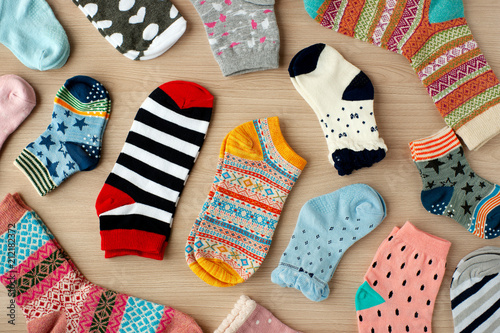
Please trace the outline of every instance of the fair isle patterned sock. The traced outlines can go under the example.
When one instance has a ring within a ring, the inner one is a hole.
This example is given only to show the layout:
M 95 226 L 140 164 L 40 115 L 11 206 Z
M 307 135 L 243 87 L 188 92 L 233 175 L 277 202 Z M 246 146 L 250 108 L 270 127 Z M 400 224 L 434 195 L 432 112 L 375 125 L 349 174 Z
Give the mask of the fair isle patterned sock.
M 106 251 L 106 257 L 135 253 L 142 256 L 161 260 L 169 236 L 175 210 L 186 181 L 203 144 L 210 122 L 214 97 L 203 87 L 194 83 L 185 81 L 173 81 L 164 84 L 153 91 L 143 103 L 136 116 L 124 146 L 113 169 L 107 179 L 96 201 L 96 210 L 100 220 L 101 238 L 101 248 Z
M 171 48 L 184 33 L 186 29 L 186 22 L 174 5 L 168 0 L 123 0 L 111 2 L 104 0 L 73 0 L 74 4 L 82 11 L 108 42 L 127 58 L 134 60 L 148 60 L 158 57 Z
M 473 234 L 481 238 L 491 239 L 500 236 L 500 186 L 492 183 L 477 175 L 472 169 L 464 156 L 464 151 L 457 137 L 451 128 L 447 127 L 429 137 L 414 141 L 409 144 L 413 159 L 421 175 L 423 186 L 421 197 L 422 204 L 426 210 L 433 214 L 447 216 L 455 220 Z
M 343 58 L 341 54 L 331 47 L 321 43 L 309 46 L 296 54 L 290 63 L 288 71 L 293 85 L 314 111 L 319 121 L 327 142 L 329 152 L 328 159 L 341 176 L 351 174 L 353 170 L 371 166 L 385 158 L 387 148 L 383 140 L 379 137 L 373 109 L 374 90 L 370 80 L 364 73 Z
M 42 197 L 54 189 L 70 176 L 79 171 L 90 171 L 96 167 L 100 158 L 103 134 L 110 114 L 111 102 L 104 86 L 94 79 L 86 76 L 76 76 L 67 80 L 57 93 L 54 102 L 51 122 L 43 134 L 24 149 L 14 163 L 28 178 Z
M 7 195 L 0 203 L 0 279 L 25 315 L 29 332 L 143 332 L 160 332 L 171 331 L 187 333 L 202 332 L 194 320 L 188 316 L 172 308 L 102 288 L 89 282 L 79 271 L 37 214 L 23 202 L 18 194 Z M 8 256 L 14 252 L 14 259 Z M 15 248 L 11 247 L 14 242 Z
M 279 32 L 274 11 L 274 0 L 191 0 L 203 22 L 213 54 L 221 69 L 223 76 L 236 75 L 263 70 L 279 68 L 279 49 L 280 45 Z
M 484 247 L 470 253 L 460 261 L 453 275 L 450 290 L 451 306 L 454 323 L 454 333 L 460 333 L 485 332 L 496 332 L 500 326 L 500 248 L 496 247 Z
M 280 260 L 278 267 L 272 271 L 271 281 L 283 287 L 290 287 L 299 290 L 310 300 L 318 302 L 326 299 L 330 292 L 328 284 L 345 252 L 351 246 L 376 228 L 386 216 L 386 208 L 383 200 L 379 193 L 369 186 L 364 184 L 354 184 L 342 188 L 338 190 L 312 199 L 306 202 L 300 212 L 294 232 L 288 245 Z
M 204 212 L 194 241 L 196 261 L 205 271 L 220 281 L 229 284 L 237 284 L 245 281 L 259 268 L 266 256 L 282 209 L 288 195 L 305 165 L 306 161 L 296 154 L 286 142 L 281 132 L 277 116 L 242 124 L 228 134 L 221 176 L 223 180 L 219 183 L 208 208 Z M 201 278 L 200 274 L 194 272 Z
M 485 59 L 472 35 L 464 15 L 462 0 L 369 0 L 363 1 L 341 0 L 304 0 L 309 15 L 325 27 L 346 35 L 365 41 L 403 55 L 409 60 L 412 67 L 426 88 L 447 125 L 453 128 L 464 141 L 469 149 L 477 149 L 500 132 L 500 83 Z

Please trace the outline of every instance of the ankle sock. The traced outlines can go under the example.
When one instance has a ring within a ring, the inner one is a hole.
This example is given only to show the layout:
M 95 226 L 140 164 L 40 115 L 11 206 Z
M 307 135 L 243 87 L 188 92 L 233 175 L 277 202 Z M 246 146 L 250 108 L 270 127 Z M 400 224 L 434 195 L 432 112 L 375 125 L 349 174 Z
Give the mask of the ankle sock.
M 2 24 L 0 31 L 0 42 L 4 45 L 27 67 L 41 71 L 60 68 L 65 64 L 69 56 L 70 50 L 70 46 L 65 31 L 54 15 L 48 3 L 44 0 L 17 0 L 15 1 L 3 1 L 0 5 L 0 20 Z
M 409 221 L 401 228 L 395 227 L 389 236 L 382 243 L 376 253 L 372 263 L 365 276 L 365 281 L 358 289 L 355 298 L 359 332 L 431 332 L 432 316 L 435 302 L 445 271 L 446 259 L 451 243 L 445 240 L 424 232 L 413 226 Z
M 203 22 L 213 54 L 224 76 L 236 75 L 263 70 L 279 68 L 279 49 L 280 45 L 279 32 L 274 11 L 275 0 L 191 0 Z
M 234 306 L 231 312 L 216 330 L 214 333 L 237 333 L 271 332 L 290 333 L 301 333 L 292 329 L 284 324 L 269 311 L 257 303 L 253 300 L 246 296 L 242 295 Z
M 23 202 L 18 194 L 9 194 L 0 203 L 0 280 L 5 286 L 25 315 L 29 332 L 47 332 L 104 331 L 108 332 L 137 331 L 159 332 L 170 331 L 191 333 L 193 332 L 203 332 L 192 318 L 172 308 L 102 288 L 89 282 L 79 271 L 37 214 Z M 15 260 L 8 256 L 15 254 Z M 14 242 L 15 248 L 11 247 Z
M 348 36 L 363 40 L 405 56 L 426 88 L 447 125 L 453 128 L 463 140 L 469 149 L 477 149 L 500 132 L 500 84 L 473 37 L 465 19 L 462 1 L 424 0 L 407 1 L 399 0 L 372 0 L 361 2 L 342 0 L 304 0 L 307 12 L 323 26 Z
M 17 129 L 17 128 L 31 112 L 36 104 L 36 96 L 34 91 L 30 84 L 20 77 L 15 75 L 4 75 L 0 77 L 0 151 L 3 144 L 9 135 Z
M 212 111 L 213 97 L 205 88 L 192 82 L 180 81 L 174 81 L 163 84 L 153 91 L 143 103 L 136 116 L 123 148 L 113 169 L 107 179 L 96 201 L 96 210 L 100 220 L 101 238 L 101 249 L 106 251 L 106 258 L 126 254 L 132 254 L 161 260 L 169 236 L 175 210 L 186 181 L 203 144 L 209 125 Z
M 186 29 L 186 22 L 174 5 L 168 0 L 121 0 L 118 4 L 103 0 L 72 0 L 111 45 L 126 57 L 133 60 L 148 60 L 158 57 L 171 48 L 184 33 Z
M 451 306 L 454 323 L 454 332 L 495 332 L 500 326 L 500 248 L 496 247 L 484 247 L 470 253 L 459 262 L 453 275 L 450 290 Z
M 76 76 L 67 80 L 57 93 L 54 102 L 54 108 L 51 122 L 43 134 L 25 147 L 14 163 L 28 178 L 42 197 L 54 189 L 70 176 L 79 171 L 90 171 L 96 167 L 100 158 L 102 143 L 102 138 L 110 113 L 111 102 L 104 86 L 94 79 L 86 76 Z
M 330 292 L 328 284 L 332 277 L 343 255 L 349 247 L 375 229 L 386 216 L 385 204 L 381 196 L 372 188 L 364 184 L 353 184 L 345 187 L 331 193 L 314 198 L 306 202 L 300 212 L 295 230 L 289 243 L 281 258 L 278 267 L 272 272 L 271 281 L 283 287 L 291 287 L 300 291 L 308 298 L 313 301 L 321 301 L 326 299 Z
M 328 158 L 341 176 L 351 174 L 353 170 L 371 166 L 385 158 L 387 148 L 384 142 L 379 136 L 373 109 L 374 90 L 370 80 L 364 73 L 347 61 L 333 48 L 324 44 L 315 44 L 304 49 L 297 53 L 291 61 L 288 69 L 292 83 L 296 89 L 308 103 L 314 111 L 319 121 L 327 142 L 329 153 Z
M 259 268 L 267 254 L 278 219 L 287 196 L 301 172 L 306 162 L 289 147 L 282 135 L 277 117 L 243 123 L 228 134 L 226 143 L 220 181 L 212 198 L 204 207 L 208 207 L 203 211 L 193 244 L 195 257 L 197 264 L 189 267 L 201 278 L 206 273 L 223 283 L 231 285 L 244 282 Z M 198 268 L 203 268 L 202 273 L 198 272 Z M 205 282 L 216 285 L 210 281 L 204 280 Z
M 451 128 L 446 127 L 437 133 L 429 137 L 414 141 L 409 144 L 413 159 L 421 175 L 423 186 L 421 194 L 421 200 L 425 209 L 431 213 L 438 215 L 444 215 L 452 218 L 473 234 L 481 238 L 491 239 L 500 236 L 500 186 L 492 183 L 477 175 L 469 165 L 464 155 L 464 151 L 457 137 Z

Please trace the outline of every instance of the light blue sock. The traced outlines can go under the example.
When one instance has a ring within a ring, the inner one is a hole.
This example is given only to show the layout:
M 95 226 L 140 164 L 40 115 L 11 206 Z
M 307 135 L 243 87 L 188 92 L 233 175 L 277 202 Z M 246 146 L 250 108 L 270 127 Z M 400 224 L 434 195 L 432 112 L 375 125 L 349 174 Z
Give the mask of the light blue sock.
M 67 80 L 57 93 L 54 102 L 54 109 L 52 113 L 52 121 L 42 135 L 24 149 L 14 163 L 30 180 L 41 196 L 46 194 L 58 186 L 66 179 L 77 171 L 89 171 L 96 167 L 100 158 L 102 142 L 102 136 L 109 118 L 111 102 L 104 86 L 92 78 L 85 76 L 76 76 Z
M 4 45 L 26 66 L 30 68 L 43 71 L 44 70 L 60 68 L 65 64 L 70 52 L 68 39 L 64 30 L 54 15 L 50 7 L 45 0 L 8 0 L 4 1 L 0 1 L 0 42 Z
M 369 186 L 364 184 L 350 185 L 328 194 L 314 198 L 305 203 L 300 212 L 296 227 L 288 246 L 282 256 L 279 265 L 272 273 L 271 278 L 272 282 L 284 287 L 292 287 L 298 289 L 308 298 L 314 301 L 321 301 L 327 298 L 330 292 L 328 284 L 332 277 L 337 266 L 346 250 L 353 244 L 377 227 L 386 216 L 386 208 L 383 200 L 379 193 Z

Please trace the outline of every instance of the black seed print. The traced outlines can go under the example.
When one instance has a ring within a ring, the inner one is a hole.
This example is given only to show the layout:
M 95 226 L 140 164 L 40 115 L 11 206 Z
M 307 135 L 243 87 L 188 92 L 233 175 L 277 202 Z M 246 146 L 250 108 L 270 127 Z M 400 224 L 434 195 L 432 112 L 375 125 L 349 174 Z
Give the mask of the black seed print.
M 388 332 L 392 332 L 392 328 L 390 324 L 388 327 Z
M 436 273 L 434 276 L 434 280 L 437 280 L 438 279 L 438 275 Z
M 416 276 L 419 276 L 421 272 L 421 270 L 419 270 L 416 274 Z
M 396 316 L 399 316 L 399 311 L 397 308 L 395 311 Z
M 393 290 L 392 292 L 391 290 L 388 296 L 389 299 L 392 298 L 393 294 Z
M 425 286 L 423 285 L 421 285 L 420 289 L 422 292 L 425 288 Z
M 409 304 L 411 302 L 412 298 L 410 295 L 407 300 Z
M 403 246 L 401 249 L 401 251 L 404 251 L 406 248 L 406 246 Z
M 379 309 L 377 312 L 378 317 L 381 317 L 381 312 Z
M 428 328 L 427 330 L 427 326 L 424 326 L 424 332 L 427 332 Z
M 391 257 L 391 253 L 387 256 L 387 260 L 389 260 Z
M 375 331 L 373 327 L 371 330 L 371 333 L 375 333 Z
M 428 307 L 431 303 L 431 301 L 429 299 L 426 304 L 427 304 Z
M 417 259 L 419 255 L 418 252 L 416 255 L 415 253 L 414 259 Z
M 391 241 L 393 238 L 393 236 L 390 236 L 388 240 L 389 241 Z
M 373 286 L 377 286 L 378 282 L 376 279 L 373 283 Z
M 407 282 L 405 279 L 402 284 L 402 286 L 405 286 Z
M 359 321 L 362 322 L 363 320 L 362 316 L 360 314 L 359 316 Z
M 404 262 L 401 266 L 401 269 L 404 269 L 405 265 L 405 264 Z
M 433 259 L 429 260 L 428 264 L 431 265 L 432 265 L 432 260 Z
M 391 274 L 391 272 L 388 272 L 386 276 L 388 278 L 390 278 Z
M 372 264 L 372 268 L 375 268 L 377 266 L 377 262 L 375 262 Z
M 409 332 L 410 330 L 408 325 L 406 325 L 406 332 Z
M 415 312 L 414 317 L 417 318 L 418 318 L 419 314 L 418 316 L 418 312 Z

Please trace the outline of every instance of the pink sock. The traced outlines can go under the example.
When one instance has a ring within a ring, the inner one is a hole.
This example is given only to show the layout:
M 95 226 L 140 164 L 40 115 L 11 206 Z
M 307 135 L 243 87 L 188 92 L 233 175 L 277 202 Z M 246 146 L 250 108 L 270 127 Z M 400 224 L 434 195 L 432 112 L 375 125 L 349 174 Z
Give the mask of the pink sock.
M 34 90 L 25 80 L 18 76 L 14 75 L 5 75 L 0 77 L 0 149 L 7 138 L 23 121 L 30 113 L 36 104 L 36 98 Z

